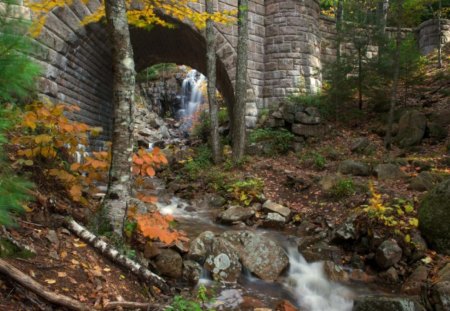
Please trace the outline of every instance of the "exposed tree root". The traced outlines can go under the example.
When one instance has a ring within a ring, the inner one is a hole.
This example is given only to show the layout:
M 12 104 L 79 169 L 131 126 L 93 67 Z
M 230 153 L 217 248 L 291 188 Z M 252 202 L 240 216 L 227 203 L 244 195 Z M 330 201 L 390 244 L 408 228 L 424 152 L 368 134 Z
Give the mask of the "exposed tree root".
M 87 306 L 80 302 L 66 296 L 52 292 L 34 280 L 29 276 L 25 274 L 10 264 L 0 258 L 0 272 L 6 275 L 26 288 L 50 302 L 70 309 L 71 310 L 81 310 L 79 311 L 90 310 Z
M 117 250 L 95 235 L 74 220 L 65 220 L 64 223 L 66 227 L 80 238 L 87 242 L 102 254 L 114 262 L 128 269 L 144 281 L 156 286 L 165 293 L 169 293 L 169 288 L 164 279 L 155 274 L 140 264 L 120 254 Z
M 110 302 L 105 305 L 103 309 L 104 310 L 114 310 L 118 308 L 134 309 L 138 308 L 147 311 L 152 311 L 161 310 L 161 306 L 155 304 L 147 303 L 132 302 L 126 301 L 117 301 L 115 302 Z

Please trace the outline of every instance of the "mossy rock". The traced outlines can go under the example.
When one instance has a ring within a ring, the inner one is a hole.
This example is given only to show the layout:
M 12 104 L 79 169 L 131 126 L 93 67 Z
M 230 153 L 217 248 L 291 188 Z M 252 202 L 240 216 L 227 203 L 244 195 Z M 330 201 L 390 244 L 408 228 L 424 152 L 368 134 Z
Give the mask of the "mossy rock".
M 435 187 L 421 202 L 418 213 L 420 229 L 423 235 L 431 247 L 444 254 L 450 255 L 450 178 Z

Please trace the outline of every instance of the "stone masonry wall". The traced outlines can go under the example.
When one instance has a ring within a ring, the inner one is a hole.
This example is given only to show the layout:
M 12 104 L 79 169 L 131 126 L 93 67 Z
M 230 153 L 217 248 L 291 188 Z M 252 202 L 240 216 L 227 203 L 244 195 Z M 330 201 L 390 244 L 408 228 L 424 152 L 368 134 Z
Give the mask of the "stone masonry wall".
M 265 62 L 265 79 L 264 94 L 265 106 L 270 107 L 276 105 L 291 93 L 298 93 L 301 88 L 313 92 L 319 91 L 321 85 L 320 69 L 321 71 L 320 52 L 319 7 L 318 1 L 313 0 L 265 0 L 266 12 Z
M 421 53 L 425 55 L 428 54 L 438 47 L 439 37 L 438 31 L 439 27 L 438 26 L 437 20 L 429 20 L 419 25 L 416 31 L 418 35 L 419 46 Z M 450 42 L 450 20 L 441 19 L 441 43 L 444 44 Z

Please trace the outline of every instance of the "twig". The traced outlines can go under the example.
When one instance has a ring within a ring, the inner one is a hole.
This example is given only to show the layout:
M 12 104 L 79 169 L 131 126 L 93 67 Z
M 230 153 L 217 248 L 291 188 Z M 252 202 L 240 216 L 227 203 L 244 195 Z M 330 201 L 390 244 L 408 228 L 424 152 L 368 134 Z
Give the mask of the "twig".
M 19 270 L 4 260 L 0 259 L 0 272 L 6 275 L 26 288 L 30 290 L 48 301 L 58 305 L 66 307 L 72 310 L 81 311 L 85 311 L 89 310 L 87 306 L 80 302 L 66 296 L 52 292 L 48 290 L 42 285 L 37 282 L 29 276 Z
M 19 219 L 18 220 L 19 222 L 30 225 L 40 227 L 46 227 L 43 225 L 31 222 L 26 221 Z
M 12 237 L 12 235 L 8 232 L 4 226 L 1 227 L 4 236 L 7 240 L 20 249 L 25 250 L 33 254 L 34 255 L 36 255 L 36 251 L 31 247 L 27 245 L 23 244 Z
M 137 308 L 142 309 L 148 311 L 153 311 L 160 310 L 160 306 L 156 304 L 146 303 L 133 302 L 125 301 L 118 301 L 114 302 L 109 302 L 104 306 L 103 310 L 113 310 L 119 308 L 123 308 L 132 309 Z

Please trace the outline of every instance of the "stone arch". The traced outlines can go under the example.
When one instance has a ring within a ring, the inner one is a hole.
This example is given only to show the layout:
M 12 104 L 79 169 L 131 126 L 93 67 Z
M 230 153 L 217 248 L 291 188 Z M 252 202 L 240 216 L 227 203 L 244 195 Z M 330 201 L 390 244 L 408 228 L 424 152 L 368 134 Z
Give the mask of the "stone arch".
M 111 99 L 112 77 L 111 49 L 104 24 L 99 23 L 82 26 L 81 22 L 83 18 L 96 10 L 101 3 L 97 0 L 92 0 L 86 5 L 80 0 L 75 0 L 71 7 L 58 8 L 49 13 L 48 19 L 38 40 L 42 48 L 34 57 L 41 63 L 44 69 L 44 73 L 39 83 L 41 95 L 56 101 L 62 101 L 81 106 L 81 112 L 76 116 L 85 123 L 104 127 L 105 138 L 110 137 L 112 125 L 112 110 Z M 176 26 L 173 30 L 157 26 L 150 31 L 135 28 L 131 28 L 131 37 L 134 50 L 137 71 L 154 64 L 165 62 L 171 62 L 188 65 L 204 73 L 206 72 L 206 45 L 203 32 L 197 30 L 192 25 L 170 19 Z M 225 100 L 231 108 L 234 103 L 234 79 L 236 58 L 235 43 L 235 25 L 227 29 L 223 27 L 217 27 L 217 66 L 218 74 L 217 85 Z M 250 104 L 249 115 L 253 117 L 257 115 L 255 100 L 256 96 L 252 86 L 252 80 L 248 78 Z

